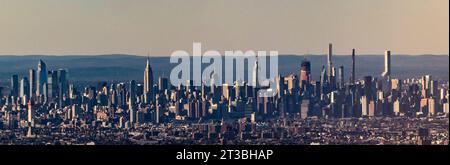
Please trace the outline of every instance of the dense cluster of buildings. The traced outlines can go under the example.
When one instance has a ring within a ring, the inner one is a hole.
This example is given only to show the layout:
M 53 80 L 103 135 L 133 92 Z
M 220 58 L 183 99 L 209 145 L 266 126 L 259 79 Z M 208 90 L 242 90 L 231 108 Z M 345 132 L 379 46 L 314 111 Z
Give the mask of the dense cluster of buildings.
M 20 77 L 12 74 L 10 87 L 0 87 L 0 92 L 3 96 L 0 101 L 0 143 L 15 144 L 194 144 L 448 144 L 449 83 L 435 80 L 429 74 L 417 79 L 396 79 L 391 76 L 391 51 L 385 51 L 385 71 L 378 77 L 366 76 L 362 79 L 355 78 L 355 50 L 352 51 L 352 65 L 348 82 L 344 75 L 344 66 L 335 67 L 332 60 L 332 46 L 330 43 L 327 58 L 327 66 L 323 67 L 320 73 L 320 80 L 311 80 L 311 63 L 305 59 L 300 66 L 298 75 L 294 74 L 274 77 L 276 97 L 263 97 L 258 94 L 258 90 L 268 88 L 258 83 L 258 76 L 252 76 L 251 83 L 237 81 L 233 84 L 217 84 L 212 75 L 209 85 L 203 82 L 201 86 L 174 86 L 169 83 L 169 79 L 162 77 L 155 79 L 148 58 L 144 71 L 144 79 L 142 83 L 132 80 L 128 82 L 116 83 L 99 82 L 97 86 L 80 87 L 68 80 L 67 72 L 63 69 L 47 71 L 46 64 L 40 59 L 36 70 L 30 68 L 28 76 Z M 252 67 L 254 75 L 258 75 L 259 68 L 257 61 Z

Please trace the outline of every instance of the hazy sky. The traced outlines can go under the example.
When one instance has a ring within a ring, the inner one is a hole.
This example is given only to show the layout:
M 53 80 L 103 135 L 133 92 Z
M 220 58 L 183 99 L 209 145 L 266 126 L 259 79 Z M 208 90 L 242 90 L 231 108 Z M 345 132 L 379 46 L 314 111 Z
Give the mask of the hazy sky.
M 145 55 L 150 50 L 151 55 L 169 55 L 176 50 L 192 51 L 192 42 L 202 42 L 204 49 L 227 50 L 277 50 L 283 54 L 325 54 L 329 42 L 334 43 L 334 51 L 338 54 L 349 54 L 352 48 L 356 48 L 359 54 L 381 54 L 388 48 L 395 54 L 449 54 L 449 0 L 0 0 L 0 55 L 53 54 L 102 54 L 121 53 Z

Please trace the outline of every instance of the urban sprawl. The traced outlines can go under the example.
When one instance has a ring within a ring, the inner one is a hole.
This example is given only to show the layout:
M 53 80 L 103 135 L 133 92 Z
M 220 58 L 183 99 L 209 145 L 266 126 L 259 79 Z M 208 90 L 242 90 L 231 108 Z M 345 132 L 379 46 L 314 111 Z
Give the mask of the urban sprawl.
M 268 87 L 259 83 L 257 76 L 252 76 L 252 81 L 237 81 L 233 84 L 217 84 L 213 76 L 200 86 L 187 85 L 172 86 L 166 77 L 158 77 L 156 81 L 148 58 L 145 66 L 143 82 L 132 81 L 115 83 L 99 82 L 97 86 L 78 87 L 75 81 L 69 81 L 67 71 L 63 69 L 47 71 L 46 62 L 40 60 L 36 69 L 30 69 L 28 76 L 11 75 L 11 86 L 0 87 L 0 144 L 47 145 L 60 144 L 64 145 L 93 144 L 250 144 L 258 145 L 271 144 L 300 144 L 304 145 L 341 144 L 379 144 L 448 145 L 449 131 L 449 82 L 432 78 L 432 73 L 414 78 L 400 80 L 391 75 L 391 51 L 385 51 L 384 72 L 379 76 L 366 76 L 361 79 L 355 78 L 355 49 L 352 50 L 352 66 L 347 80 L 344 76 L 344 66 L 335 67 L 332 61 L 332 44 L 328 47 L 327 64 L 320 72 L 320 80 L 311 80 L 311 62 L 306 59 L 298 66 L 299 74 L 279 75 L 272 80 L 276 85 L 276 95 L 272 97 L 261 97 L 257 91 Z M 257 60 L 251 67 L 253 75 L 258 75 L 259 68 Z

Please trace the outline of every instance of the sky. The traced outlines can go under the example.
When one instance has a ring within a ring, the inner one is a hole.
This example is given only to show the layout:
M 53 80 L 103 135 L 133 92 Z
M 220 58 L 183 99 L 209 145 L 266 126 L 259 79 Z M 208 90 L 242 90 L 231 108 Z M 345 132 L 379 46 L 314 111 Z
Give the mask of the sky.
M 449 0 L 38 0 L 0 0 L 0 55 L 29 55 L 33 54 L 54 55 L 130 54 L 159 56 L 168 55 L 177 50 L 192 52 L 192 42 L 201 42 L 203 51 L 210 50 L 224 51 L 229 50 L 263 50 L 268 51 L 275 50 L 282 54 L 326 54 L 329 42 L 333 44 L 335 54 L 350 54 L 352 48 L 356 48 L 358 54 L 381 54 L 388 49 L 394 54 L 409 54 L 413 55 L 430 54 L 449 54 Z

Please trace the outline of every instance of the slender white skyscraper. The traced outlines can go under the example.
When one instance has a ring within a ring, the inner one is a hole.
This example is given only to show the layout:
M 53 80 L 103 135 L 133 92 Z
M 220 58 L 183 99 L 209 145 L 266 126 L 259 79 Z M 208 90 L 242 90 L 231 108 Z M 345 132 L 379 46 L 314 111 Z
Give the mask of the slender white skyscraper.
M 330 82 L 331 84 L 332 80 L 332 64 L 333 66 L 332 61 L 332 43 L 329 43 L 327 58 L 327 68 L 328 78 L 328 82 Z
M 133 127 L 135 123 L 135 118 L 136 112 L 132 103 L 131 99 L 132 98 L 128 99 L 128 104 L 129 108 L 128 106 L 129 112 L 129 121 L 132 126 Z
M 36 94 L 36 73 L 34 69 L 30 69 L 29 72 L 29 84 L 30 82 L 29 87 L 29 97 L 34 99 Z
M 381 76 L 384 80 L 385 85 L 383 85 L 383 91 L 385 92 L 389 92 L 391 89 L 391 58 L 391 54 L 389 50 L 387 50 L 385 51 L 384 60 L 384 71 Z
M 258 75 L 259 70 L 258 57 L 256 57 L 255 63 L 253 67 L 252 76 L 252 80 L 251 84 L 254 88 L 258 88 L 259 86 Z
M 29 86 L 29 81 L 27 77 L 23 77 L 20 82 L 19 95 L 20 97 L 24 97 L 25 96 L 29 97 L 28 95 L 29 89 L 30 91 Z
M 384 68 L 384 72 L 382 73 L 382 77 L 390 77 L 391 73 L 391 53 L 388 49 L 386 52 L 385 50 L 384 61 L 385 64 Z

